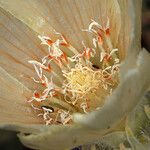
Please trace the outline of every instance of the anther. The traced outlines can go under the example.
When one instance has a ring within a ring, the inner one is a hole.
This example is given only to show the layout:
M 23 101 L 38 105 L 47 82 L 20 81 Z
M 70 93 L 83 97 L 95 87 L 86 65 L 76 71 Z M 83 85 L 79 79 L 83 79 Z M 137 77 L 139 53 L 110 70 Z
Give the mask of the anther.
M 41 107 L 42 109 L 51 113 L 53 113 L 54 112 L 54 108 L 50 106 L 42 105 Z

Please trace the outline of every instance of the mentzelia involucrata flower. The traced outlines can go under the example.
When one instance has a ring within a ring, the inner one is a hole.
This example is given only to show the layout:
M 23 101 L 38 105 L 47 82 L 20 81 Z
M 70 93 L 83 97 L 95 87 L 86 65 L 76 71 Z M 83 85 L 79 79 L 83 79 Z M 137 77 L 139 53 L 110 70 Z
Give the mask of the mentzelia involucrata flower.
M 59 1 L 45 0 L 47 1 L 11 0 L 0 0 L 1 25 L 0 34 L 1 38 L 0 79 L 2 85 L 0 88 L 0 119 L 1 127 L 13 130 L 20 131 L 19 138 L 26 146 L 36 149 L 48 150 L 49 149 L 55 150 L 69 148 L 89 143 L 104 137 L 106 141 L 108 135 L 115 138 L 127 134 L 130 140 L 134 144 L 134 136 L 130 128 L 128 123 L 125 123 L 129 114 L 138 103 L 150 85 L 150 72 L 148 69 L 150 61 L 150 55 L 144 50 L 140 51 L 140 23 L 141 1 L 135 2 L 135 0 L 93 0 L 85 0 L 71 1 L 65 0 Z M 123 142 L 120 139 L 117 146 L 121 149 L 125 149 Z M 149 106 L 145 105 L 145 113 L 149 112 Z M 138 145 L 141 149 L 143 145 Z

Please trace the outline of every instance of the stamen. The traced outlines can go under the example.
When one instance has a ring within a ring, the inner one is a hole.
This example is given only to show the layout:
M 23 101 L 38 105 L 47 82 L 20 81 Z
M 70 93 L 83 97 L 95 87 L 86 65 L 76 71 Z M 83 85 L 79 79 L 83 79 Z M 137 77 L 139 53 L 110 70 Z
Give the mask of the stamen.
M 38 36 L 42 44 L 46 45 L 48 49 L 47 51 L 47 55 L 42 58 L 41 62 L 34 60 L 30 60 L 29 63 L 32 64 L 38 77 L 31 77 L 35 83 L 37 83 L 39 87 L 34 91 L 33 95 L 30 100 L 27 101 L 31 103 L 31 107 L 37 112 L 39 117 L 42 117 L 46 124 L 46 125 L 53 124 L 68 124 L 72 122 L 72 113 L 76 112 L 87 113 L 87 112 L 97 108 L 100 108 L 102 104 L 99 93 L 102 93 L 104 99 L 108 94 L 112 93 L 113 89 L 117 86 L 118 80 L 119 65 L 120 61 L 118 57 L 118 49 L 113 47 L 111 39 L 111 33 L 109 19 L 108 19 L 105 27 L 93 20 L 92 21 L 87 29 L 82 31 L 88 32 L 93 35 L 92 39 L 94 48 L 92 47 L 88 47 L 82 42 L 83 47 L 83 51 L 81 53 L 75 48 L 71 45 L 65 36 L 58 32 L 54 31 L 58 39 L 54 41 L 49 37 L 45 36 Z M 69 57 L 63 50 L 64 47 L 71 51 L 73 55 Z M 54 69 L 52 63 L 55 63 L 58 67 L 60 74 Z M 53 81 L 61 80 L 59 85 Z M 99 60 L 94 64 L 95 58 Z M 94 106 L 92 104 L 93 102 Z

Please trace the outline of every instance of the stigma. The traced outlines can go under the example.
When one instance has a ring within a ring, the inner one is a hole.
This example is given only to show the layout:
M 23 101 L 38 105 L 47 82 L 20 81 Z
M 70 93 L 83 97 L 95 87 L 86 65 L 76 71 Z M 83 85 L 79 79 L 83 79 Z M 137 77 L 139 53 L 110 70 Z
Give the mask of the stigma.
M 87 47 L 82 40 L 82 52 L 77 49 L 71 45 L 65 36 L 58 32 L 54 31 L 58 38 L 54 41 L 49 37 L 43 36 L 39 36 L 41 43 L 47 46 L 47 55 L 42 58 L 41 57 L 41 61 L 31 60 L 29 62 L 34 68 L 37 75 L 36 77 L 31 77 L 37 85 L 37 87 L 33 93 L 33 95 L 28 101 L 36 112 L 38 116 L 43 118 L 43 120 L 47 125 L 52 124 L 67 124 L 72 123 L 72 114 L 76 112 L 87 113 L 98 108 L 102 107 L 105 101 L 106 96 L 108 96 L 118 84 L 119 80 L 118 78 L 119 68 L 120 62 L 118 54 L 118 49 L 113 47 L 113 43 L 111 41 L 111 32 L 109 23 L 109 19 L 108 19 L 105 27 L 101 26 L 101 25 L 92 19 L 88 29 L 82 31 L 92 34 L 92 39 L 93 47 Z M 70 51 L 69 56 L 67 51 Z

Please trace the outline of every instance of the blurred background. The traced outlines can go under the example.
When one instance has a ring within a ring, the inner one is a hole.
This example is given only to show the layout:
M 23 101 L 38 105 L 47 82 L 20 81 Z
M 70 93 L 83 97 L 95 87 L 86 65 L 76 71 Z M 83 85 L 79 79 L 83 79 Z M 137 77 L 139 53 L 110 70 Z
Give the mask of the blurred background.
M 16 135 L 16 133 L 8 131 L 4 131 L 0 130 L 0 150 L 31 150 L 27 148 L 22 145 L 19 141 Z M 142 39 L 141 43 L 143 47 L 145 47 L 150 53 L 150 0 L 143 0 L 143 10 L 142 27 Z M 77 148 L 73 149 L 75 150 L 80 150 L 81 148 L 79 147 Z M 104 150 L 108 150 L 108 148 L 103 148 L 105 149 L 101 148 Z
M 150 0 L 143 0 L 143 11 L 142 26 L 142 46 L 145 47 L 150 53 Z

